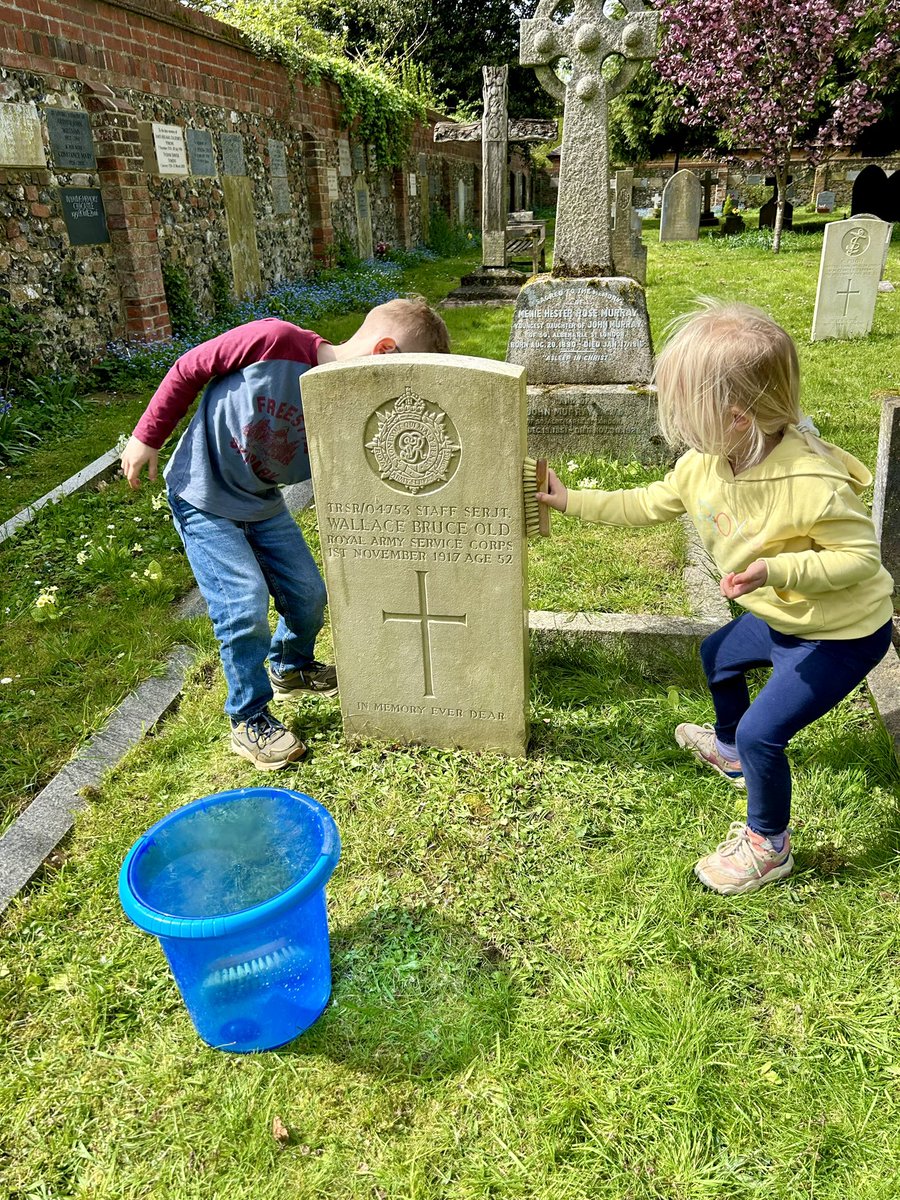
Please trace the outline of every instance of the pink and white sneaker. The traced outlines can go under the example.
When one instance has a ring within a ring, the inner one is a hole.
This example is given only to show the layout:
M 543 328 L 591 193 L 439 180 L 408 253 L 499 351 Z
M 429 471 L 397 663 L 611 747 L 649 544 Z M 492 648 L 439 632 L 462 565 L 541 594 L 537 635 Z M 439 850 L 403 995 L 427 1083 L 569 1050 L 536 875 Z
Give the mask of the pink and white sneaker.
M 706 885 L 722 895 L 736 895 L 753 891 L 768 883 L 783 879 L 793 870 L 794 862 L 790 850 L 790 832 L 785 832 L 783 850 L 777 851 L 768 839 L 752 830 L 743 822 L 732 822 L 727 838 L 717 846 L 716 850 L 698 861 L 694 869 L 696 876 Z
M 712 725 L 700 725 L 689 723 L 683 723 L 676 726 L 675 739 L 678 745 L 686 750 L 699 762 L 710 767 L 725 778 L 736 788 L 745 789 L 746 785 L 740 762 L 726 759 L 719 753 L 716 742 L 716 735 Z

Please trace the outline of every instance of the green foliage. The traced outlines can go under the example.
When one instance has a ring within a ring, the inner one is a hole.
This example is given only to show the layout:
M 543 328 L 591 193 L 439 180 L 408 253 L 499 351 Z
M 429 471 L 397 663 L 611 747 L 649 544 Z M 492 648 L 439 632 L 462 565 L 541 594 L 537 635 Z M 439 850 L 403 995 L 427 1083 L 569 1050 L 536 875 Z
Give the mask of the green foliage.
M 479 244 L 479 240 L 473 228 L 459 224 L 452 224 L 442 208 L 432 208 L 429 225 L 428 248 L 440 257 L 448 257 L 466 252 Z
M 38 326 L 36 318 L 24 313 L 7 302 L 0 302 L 0 389 L 5 390 L 21 371 L 36 349 L 38 334 Z
M 177 336 L 192 336 L 199 330 L 200 321 L 195 301 L 192 294 L 187 274 L 181 266 L 169 261 L 162 261 L 162 275 L 169 316 L 173 332 Z
M 210 271 L 208 284 L 213 316 L 214 320 L 226 320 L 234 308 L 234 298 L 232 290 L 232 281 L 230 275 L 217 264 L 213 264 Z
M 387 168 L 403 165 L 415 121 L 427 119 L 427 107 L 420 94 L 407 91 L 381 63 L 345 56 L 343 27 L 335 28 L 342 12 L 340 5 L 304 0 L 215 0 L 198 6 L 240 29 L 261 55 L 277 59 L 290 72 L 298 75 L 314 86 L 327 79 L 338 86 L 341 98 L 341 120 L 359 139 L 374 146 L 379 164 Z M 420 84 L 425 75 L 414 71 L 414 77 Z

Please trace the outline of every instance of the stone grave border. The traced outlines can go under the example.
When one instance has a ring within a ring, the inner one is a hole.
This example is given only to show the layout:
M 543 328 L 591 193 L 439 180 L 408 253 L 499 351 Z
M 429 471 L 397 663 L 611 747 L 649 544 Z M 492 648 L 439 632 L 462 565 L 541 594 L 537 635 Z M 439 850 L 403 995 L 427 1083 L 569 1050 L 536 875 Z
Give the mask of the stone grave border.
M 113 476 L 118 468 L 120 456 L 119 450 L 113 448 L 102 455 L 44 495 L 20 511 L 0 525 L 0 545 L 22 527 L 32 521 L 38 511 L 49 504 L 58 502 L 68 496 L 84 490 L 93 484 Z
M 0 837 L 0 915 L 33 877 L 72 828 L 78 811 L 87 806 L 83 790 L 96 785 L 177 705 L 193 668 L 194 654 L 188 647 L 179 644 L 169 653 L 163 674 L 145 681 L 121 703 L 105 726 L 59 771 Z M 695 661 L 700 641 L 729 620 L 729 609 L 705 563 L 705 553 L 692 526 L 686 523 L 688 542 L 684 579 L 694 600 L 695 616 L 663 616 L 622 613 L 564 613 L 530 610 L 527 624 L 535 646 L 544 649 L 563 646 L 627 647 L 630 658 L 656 664 L 662 656 Z M 900 762 L 900 653 L 894 645 L 866 680 L 872 707 L 891 738 L 895 756 Z M 196 587 L 173 606 L 176 616 L 183 619 L 205 614 L 205 605 Z M 287 503 L 293 513 L 308 507 L 314 498 L 310 482 L 284 489 Z M 900 644 L 900 618 L 895 618 L 896 643 Z

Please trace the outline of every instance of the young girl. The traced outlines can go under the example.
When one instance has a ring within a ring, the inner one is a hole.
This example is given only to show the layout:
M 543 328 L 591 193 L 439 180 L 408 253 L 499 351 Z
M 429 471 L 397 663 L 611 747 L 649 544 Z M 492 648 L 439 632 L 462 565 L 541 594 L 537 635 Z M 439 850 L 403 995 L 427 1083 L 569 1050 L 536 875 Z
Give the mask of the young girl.
M 701 657 L 715 708 L 716 726 L 678 725 L 674 738 L 691 755 L 748 793 L 747 823 L 733 822 L 726 839 L 694 866 L 700 881 L 723 894 L 743 893 L 787 876 L 793 867 L 788 827 L 792 782 L 784 748 L 798 731 L 830 710 L 856 687 L 885 654 L 891 642 L 892 579 L 881 563 L 874 526 L 858 494 L 872 481 L 869 471 L 850 454 L 798 429 L 799 368 L 796 350 L 788 334 L 764 313 L 750 306 L 703 300 L 701 310 L 683 318 L 656 363 L 660 425 L 668 442 L 690 446 L 663 480 L 642 488 L 615 492 L 568 491 L 551 470 L 543 503 L 588 521 L 624 525 L 656 524 L 687 513 L 721 574 L 721 593 L 748 610 L 702 642 Z M 772 666 L 767 682 L 751 704 L 746 678 L 748 668 Z

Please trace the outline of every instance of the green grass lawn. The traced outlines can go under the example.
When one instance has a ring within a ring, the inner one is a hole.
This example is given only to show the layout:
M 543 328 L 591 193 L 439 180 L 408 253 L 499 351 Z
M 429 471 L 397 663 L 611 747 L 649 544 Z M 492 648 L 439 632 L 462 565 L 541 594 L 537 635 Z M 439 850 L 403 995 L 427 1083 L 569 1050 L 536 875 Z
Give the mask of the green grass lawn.
M 229 754 L 214 644 L 206 621 L 174 624 L 167 605 L 189 577 L 153 493 L 114 486 L 51 511 L 0 553 L 15 612 L 0 629 L 0 677 L 21 676 L 1 691 L 7 810 L 182 636 L 198 646 L 198 669 L 179 709 L 94 795 L 59 857 L 3 917 L 0 956 L 0 1195 L 15 1200 L 208 1200 L 345 1200 L 895 1200 L 900 1182 L 900 986 L 900 778 L 885 737 L 860 693 L 794 740 L 796 873 L 787 884 L 732 902 L 697 887 L 689 868 L 743 812 L 742 796 L 680 755 L 670 737 L 674 723 L 712 716 L 699 672 L 646 671 L 613 656 L 535 654 L 532 676 L 532 747 L 527 761 L 433 750 L 343 746 L 337 702 L 308 700 L 281 710 L 313 746 L 311 761 L 277 778 L 325 802 L 339 823 L 345 851 L 330 888 L 335 1000 L 316 1027 L 283 1052 L 233 1058 L 198 1043 L 155 941 L 129 925 L 116 900 L 116 871 L 130 843 L 157 818 L 201 794 L 259 781 L 250 766 Z M 757 248 L 705 243 L 660 246 L 649 237 L 648 302 L 655 334 L 698 293 L 740 297 L 769 308 L 799 341 L 807 409 L 829 435 L 874 464 L 880 392 L 900 389 L 900 293 L 879 296 L 874 335 L 854 343 L 808 343 L 821 234 L 788 239 L 779 259 Z M 532 606 L 684 611 L 686 599 L 674 582 L 683 552 L 679 528 L 608 532 L 557 519 L 553 537 L 531 553 Z M 510 310 L 446 310 L 456 350 L 502 358 Z M 605 487 L 634 486 L 654 475 L 640 467 L 581 458 L 557 464 L 569 484 L 589 476 Z M 439 300 L 472 260 L 426 264 L 408 276 L 409 287 Z M 60 620 L 36 624 L 28 614 L 38 581 L 60 584 Z M 321 331 L 340 341 L 358 320 L 345 316 Z M 74 553 L 88 540 L 96 553 L 81 572 Z M 290 1132 L 283 1148 L 270 1132 L 277 1116 Z M 900 279 L 897 245 L 887 275 Z M 314 513 L 301 519 L 315 545 Z

